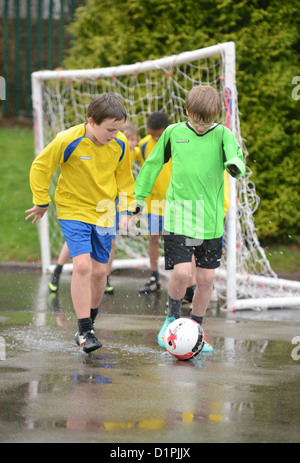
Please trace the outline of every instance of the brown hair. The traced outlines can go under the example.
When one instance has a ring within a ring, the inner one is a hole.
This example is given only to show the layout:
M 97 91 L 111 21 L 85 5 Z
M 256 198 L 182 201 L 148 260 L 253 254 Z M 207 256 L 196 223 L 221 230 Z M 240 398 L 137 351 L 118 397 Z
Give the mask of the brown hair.
M 109 93 L 104 93 L 93 98 L 91 102 L 88 107 L 87 116 L 92 118 L 97 125 L 99 125 L 106 119 L 113 119 L 119 121 L 123 119 L 127 120 L 127 113 L 125 108 L 123 104 L 119 98 L 115 94 Z
M 192 119 L 196 121 L 210 122 L 214 120 L 218 115 L 220 111 L 221 107 L 221 102 L 220 97 L 218 91 L 214 88 L 209 86 L 200 85 L 193 87 L 187 95 L 185 107 Z
M 126 135 L 125 131 L 126 132 L 131 134 L 134 133 L 138 134 L 139 133 L 139 129 L 138 128 L 135 124 L 131 122 L 127 122 L 123 127 L 122 132 Z

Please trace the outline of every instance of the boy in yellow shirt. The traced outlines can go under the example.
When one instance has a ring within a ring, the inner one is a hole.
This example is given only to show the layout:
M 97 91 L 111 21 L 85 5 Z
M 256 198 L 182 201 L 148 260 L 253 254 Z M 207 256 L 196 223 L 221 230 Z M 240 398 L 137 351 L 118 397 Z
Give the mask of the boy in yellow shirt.
M 105 93 L 94 98 L 89 105 L 87 115 L 88 121 L 59 133 L 53 141 L 37 156 L 32 165 L 30 173 L 30 185 L 32 190 L 34 207 L 27 210 L 27 220 L 33 217 L 33 224 L 46 213 L 50 201 L 49 190 L 50 179 L 59 165 L 61 172 L 55 194 L 57 214 L 73 263 L 73 271 L 71 285 L 71 292 L 73 304 L 78 320 L 78 331 L 75 336 L 76 343 L 81 346 L 85 352 L 90 352 L 102 346 L 94 334 L 93 325 L 106 285 L 106 275 L 112 240 L 115 233 L 115 198 L 119 196 L 120 229 L 127 229 L 129 222 L 128 209 L 135 208 L 134 197 L 134 181 L 131 169 L 129 147 L 128 142 L 121 130 L 127 118 L 127 114 L 122 102 L 115 94 Z

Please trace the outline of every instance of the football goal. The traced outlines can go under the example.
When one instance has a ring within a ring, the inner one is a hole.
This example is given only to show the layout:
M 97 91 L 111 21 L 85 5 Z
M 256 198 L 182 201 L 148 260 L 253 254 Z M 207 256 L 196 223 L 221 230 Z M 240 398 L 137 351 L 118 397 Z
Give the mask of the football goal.
M 240 128 L 235 66 L 235 45 L 233 41 L 154 60 L 113 67 L 75 70 L 61 70 L 39 71 L 32 74 L 32 93 L 36 155 L 61 131 L 71 126 L 85 122 L 88 104 L 95 95 L 105 92 L 113 92 L 121 98 L 128 112 L 128 119 L 139 127 L 141 137 L 146 135 L 146 125 L 148 116 L 154 111 L 160 110 L 167 113 L 172 124 L 187 119 L 184 108 L 186 94 L 194 86 L 200 84 L 214 86 L 220 93 L 222 104 L 221 116 L 219 121 L 232 130 L 242 147 L 247 165 L 247 149 L 241 135 Z M 258 240 L 253 215 L 259 204 L 259 199 L 256 193 L 248 165 L 245 176 L 237 180 L 229 178 L 230 203 L 225 222 L 224 249 L 221 267 L 216 271 L 216 288 L 222 301 L 223 310 L 250 308 L 283 307 L 300 305 L 300 283 L 278 278 L 272 269 L 265 253 Z M 44 273 L 48 272 L 64 241 L 55 213 L 54 194 L 59 174 L 59 167 L 52 178 L 49 192 L 52 199 L 48 212 L 38 224 L 41 247 L 42 269 Z M 115 258 L 112 268 L 131 266 L 138 267 L 148 265 L 148 249 L 147 230 L 141 219 L 140 234 L 117 235 Z M 138 175 L 139 165 L 133 165 L 134 176 Z M 163 248 L 162 245 L 160 262 L 163 267 Z

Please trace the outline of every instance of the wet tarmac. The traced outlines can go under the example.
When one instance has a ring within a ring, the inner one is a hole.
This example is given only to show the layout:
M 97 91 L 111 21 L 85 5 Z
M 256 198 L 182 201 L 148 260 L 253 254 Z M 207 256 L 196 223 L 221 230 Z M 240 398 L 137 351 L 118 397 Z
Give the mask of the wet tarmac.
M 196 443 L 209 443 L 300 442 L 300 308 L 262 311 L 240 311 L 235 314 L 220 312 L 216 303 L 211 305 L 204 322 L 204 328 L 208 341 L 215 347 L 212 354 L 200 354 L 197 360 L 182 362 L 174 359 L 157 345 L 156 337 L 166 314 L 167 286 L 166 281 L 158 295 L 139 295 L 138 290 L 145 281 L 136 275 L 113 275 L 111 280 L 115 287 L 115 294 L 105 296 L 96 324 L 97 335 L 104 345 L 101 349 L 89 355 L 81 352 L 75 343 L 74 336 L 77 327 L 70 296 L 70 275 L 63 275 L 58 296 L 48 294 L 47 277 L 34 272 L 0 272 L 0 443 L 49 442 L 132 444 L 153 443 L 160 450 L 165 442 L 174 446 Z M 182 315 L 188 315 L 190 309 L 184 308 Z

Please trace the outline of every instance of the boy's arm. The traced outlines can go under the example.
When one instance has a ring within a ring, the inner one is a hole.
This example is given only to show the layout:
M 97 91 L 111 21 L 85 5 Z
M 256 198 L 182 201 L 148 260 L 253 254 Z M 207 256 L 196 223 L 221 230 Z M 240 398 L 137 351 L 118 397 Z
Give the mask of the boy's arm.
M 151 192 L 156 179 L 161 171 L 165 162 L 167 162 L 171 157 L 166 158 L 165 151 L 166 146 L 169 140 L 168 130 L 166 129 L 160 137 L 153 150 L 143 165 L 137 177 L 135 185 L 135 197 L 139 205 L 143 206 L 145 205 L 144 198 L 148 197 Z
M 243 158 L 243 154 L 241 148 L 238 144 L 236 139 L 233 133 L 228 129 L 224 127 L 223 142 L 224 166 L 227 172 L 233 177 L 238 178 L 243 176 L 245 172 L 245 166 Z
M 55 171 L 59 163 L 60 158 L 59 153 L 58 144 L 55 138 L 35 159 L 31 167 L 30 174 L 30 185 L 33 195 L 33 200 L 34 206 L 30 209 L 26 210 L 25 213 L 28 214 L 25 219 L 28 220 L 33 217 L 32 224 L 36 223 L 36 221 L 42 218 L 48 209 L 50 198 L 48 191 L 51 177 Z
M 51 178 L 61 161 L 62 146 L 60 138 L 56 137 L 49 145 L 47 145 L 35 159 L 31 167 L 30 174 L 30 185 L 33 196 L 33 203 L 40 208 L 47 208 L 51 200 L 50 196 L 48 192 Z

